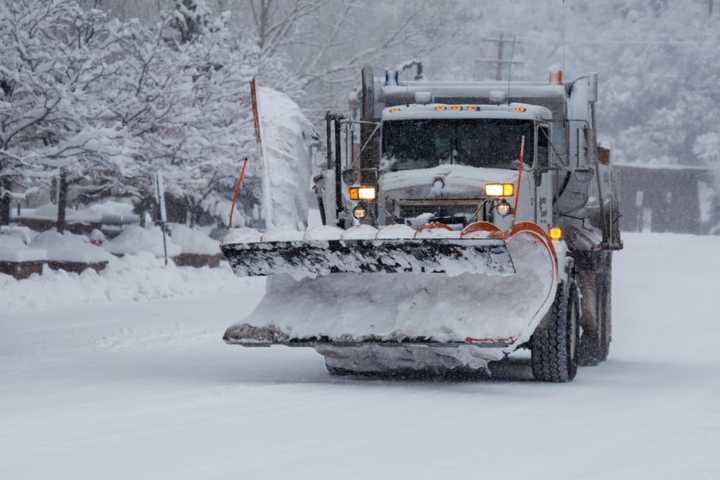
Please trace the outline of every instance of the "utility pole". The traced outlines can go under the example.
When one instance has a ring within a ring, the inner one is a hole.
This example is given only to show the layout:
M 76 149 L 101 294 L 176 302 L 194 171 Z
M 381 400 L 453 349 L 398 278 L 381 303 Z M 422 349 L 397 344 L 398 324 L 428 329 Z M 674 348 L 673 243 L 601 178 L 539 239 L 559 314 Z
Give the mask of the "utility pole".
M 516 48 L 519 43 L 515 35 L 510 38 L 501 33 L 498 38 L 482 38 L 481 42 L 492 43 L 497 46 L 497 56 L 493 59 L 481 59 L 476 61 L 478 73 L 481 69 L 481 65 L 492 66 L 495 70 L 495 80 L 500 81 L 504 80 L 504 73 L 507 69 L 508 73 L 513 66 L 522 66 L 523 62 L 513 60 Z
M 65 169 L 61 168 L 58 179 L 58 201 L 57 205 L 58 211 L 56 228 L 58 233 L 63 234 L 65 230 L 66 224 L 67 199 L 68 191 L 68 185 L 67 172 Z
M 0 176 L 0 225 L 7 225 L 10 223 L 11 205 L 10 186 L 11 182 L 8 177 Z
M 708 0 L 708 16 L 712 16 L 714 12 L 714 6 L 715 0 Z

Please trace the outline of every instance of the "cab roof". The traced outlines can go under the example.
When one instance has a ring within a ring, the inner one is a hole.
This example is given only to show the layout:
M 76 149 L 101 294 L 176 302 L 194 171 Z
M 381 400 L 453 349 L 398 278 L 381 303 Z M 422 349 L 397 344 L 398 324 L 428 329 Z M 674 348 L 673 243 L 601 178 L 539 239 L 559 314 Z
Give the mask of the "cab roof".
M 384 108 L 381 117 L 382 121 L 437 119 L 510 119 L 537 121 L 552 121 L 552 113 L 548 108 L 536 105 L 520 103 L 514 103 L 498 105 L 486 104 L 451 104 L 432 103 L 428 104 L 418 104 L 400 105 Z

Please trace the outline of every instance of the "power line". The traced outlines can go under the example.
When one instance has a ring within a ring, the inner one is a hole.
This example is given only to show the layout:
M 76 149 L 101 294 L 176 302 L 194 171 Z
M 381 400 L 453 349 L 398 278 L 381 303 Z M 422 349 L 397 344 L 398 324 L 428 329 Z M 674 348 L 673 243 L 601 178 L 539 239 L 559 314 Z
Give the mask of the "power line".
M 482 59 L 476 60 L 476 70 L 481 71 L 480 65 L 492 65 L 496 70 L 495 79 L 499 81 L 503 81 L 503 72 L 506 68 L 509 72 L 513 65 L 523 66 L 525 62 L 515 61 L 512 57 L 518 44 L 520 43 L 515 35 L 510 38 L 506 38 L 504 34 L 500 33 L 499 38 L 484 38 L 480 39 L 481 42 L 494 43 L 497 47 L 497 57 L 494 59 Z M 505 59 L 509 52 L 511 56 L 511 59 Z M 506 48 L 506 45 L 510 45 L 510 49 Z

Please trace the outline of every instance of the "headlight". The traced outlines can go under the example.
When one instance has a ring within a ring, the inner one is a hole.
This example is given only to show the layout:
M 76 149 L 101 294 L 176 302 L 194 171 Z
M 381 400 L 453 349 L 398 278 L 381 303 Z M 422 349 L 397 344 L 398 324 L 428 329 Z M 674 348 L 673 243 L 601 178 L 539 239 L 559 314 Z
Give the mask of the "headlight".
M 374 187 L 361 187 L 359 190 L 359 196 L 360 200 L 368 200 L 370 201 L 375 200 L 376 196 L 376 191 Z
M 502 184 L 485 184 L 485 195 L 489 197 L 509 197 L 513 196 L 514 192 L 514 185 L 511 183 L 506 183 Z
M 376 191 L 375 187 L 369 186 L 357 186 L 355 187 L 350 187 L 349 189 L 350 199 L 356 201 L 360 200 L 373 201 L 376 199 Z
M 512 212 L 512 208 L 511 208 L 510 204 L 503 200 L 498 204 L 495 206 L 497 212 L 502 216 L 506 216 Z
M 355 219 L 360 220 L 361 220 L 367 217 L 367 208 L 363 205 L 357 205 L 353 210 L 353 215 Z

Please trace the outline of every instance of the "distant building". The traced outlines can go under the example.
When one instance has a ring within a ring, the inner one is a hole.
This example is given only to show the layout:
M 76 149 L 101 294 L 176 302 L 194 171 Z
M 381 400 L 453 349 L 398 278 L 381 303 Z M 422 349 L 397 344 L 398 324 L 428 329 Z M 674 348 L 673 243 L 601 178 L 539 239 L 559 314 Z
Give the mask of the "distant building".
M 632 164 L 615 164 L 615 170 L 620 180 L 621 218 L 621 229 L 628 232 L 641 231 L 687 233 L 698 234 L 705 233 L 706 229 L 704 214 L 707 206 L 702 204 L 704 195 L 711 187 L 713 176 L 710 170 L 703 167 L 638 165 Z

